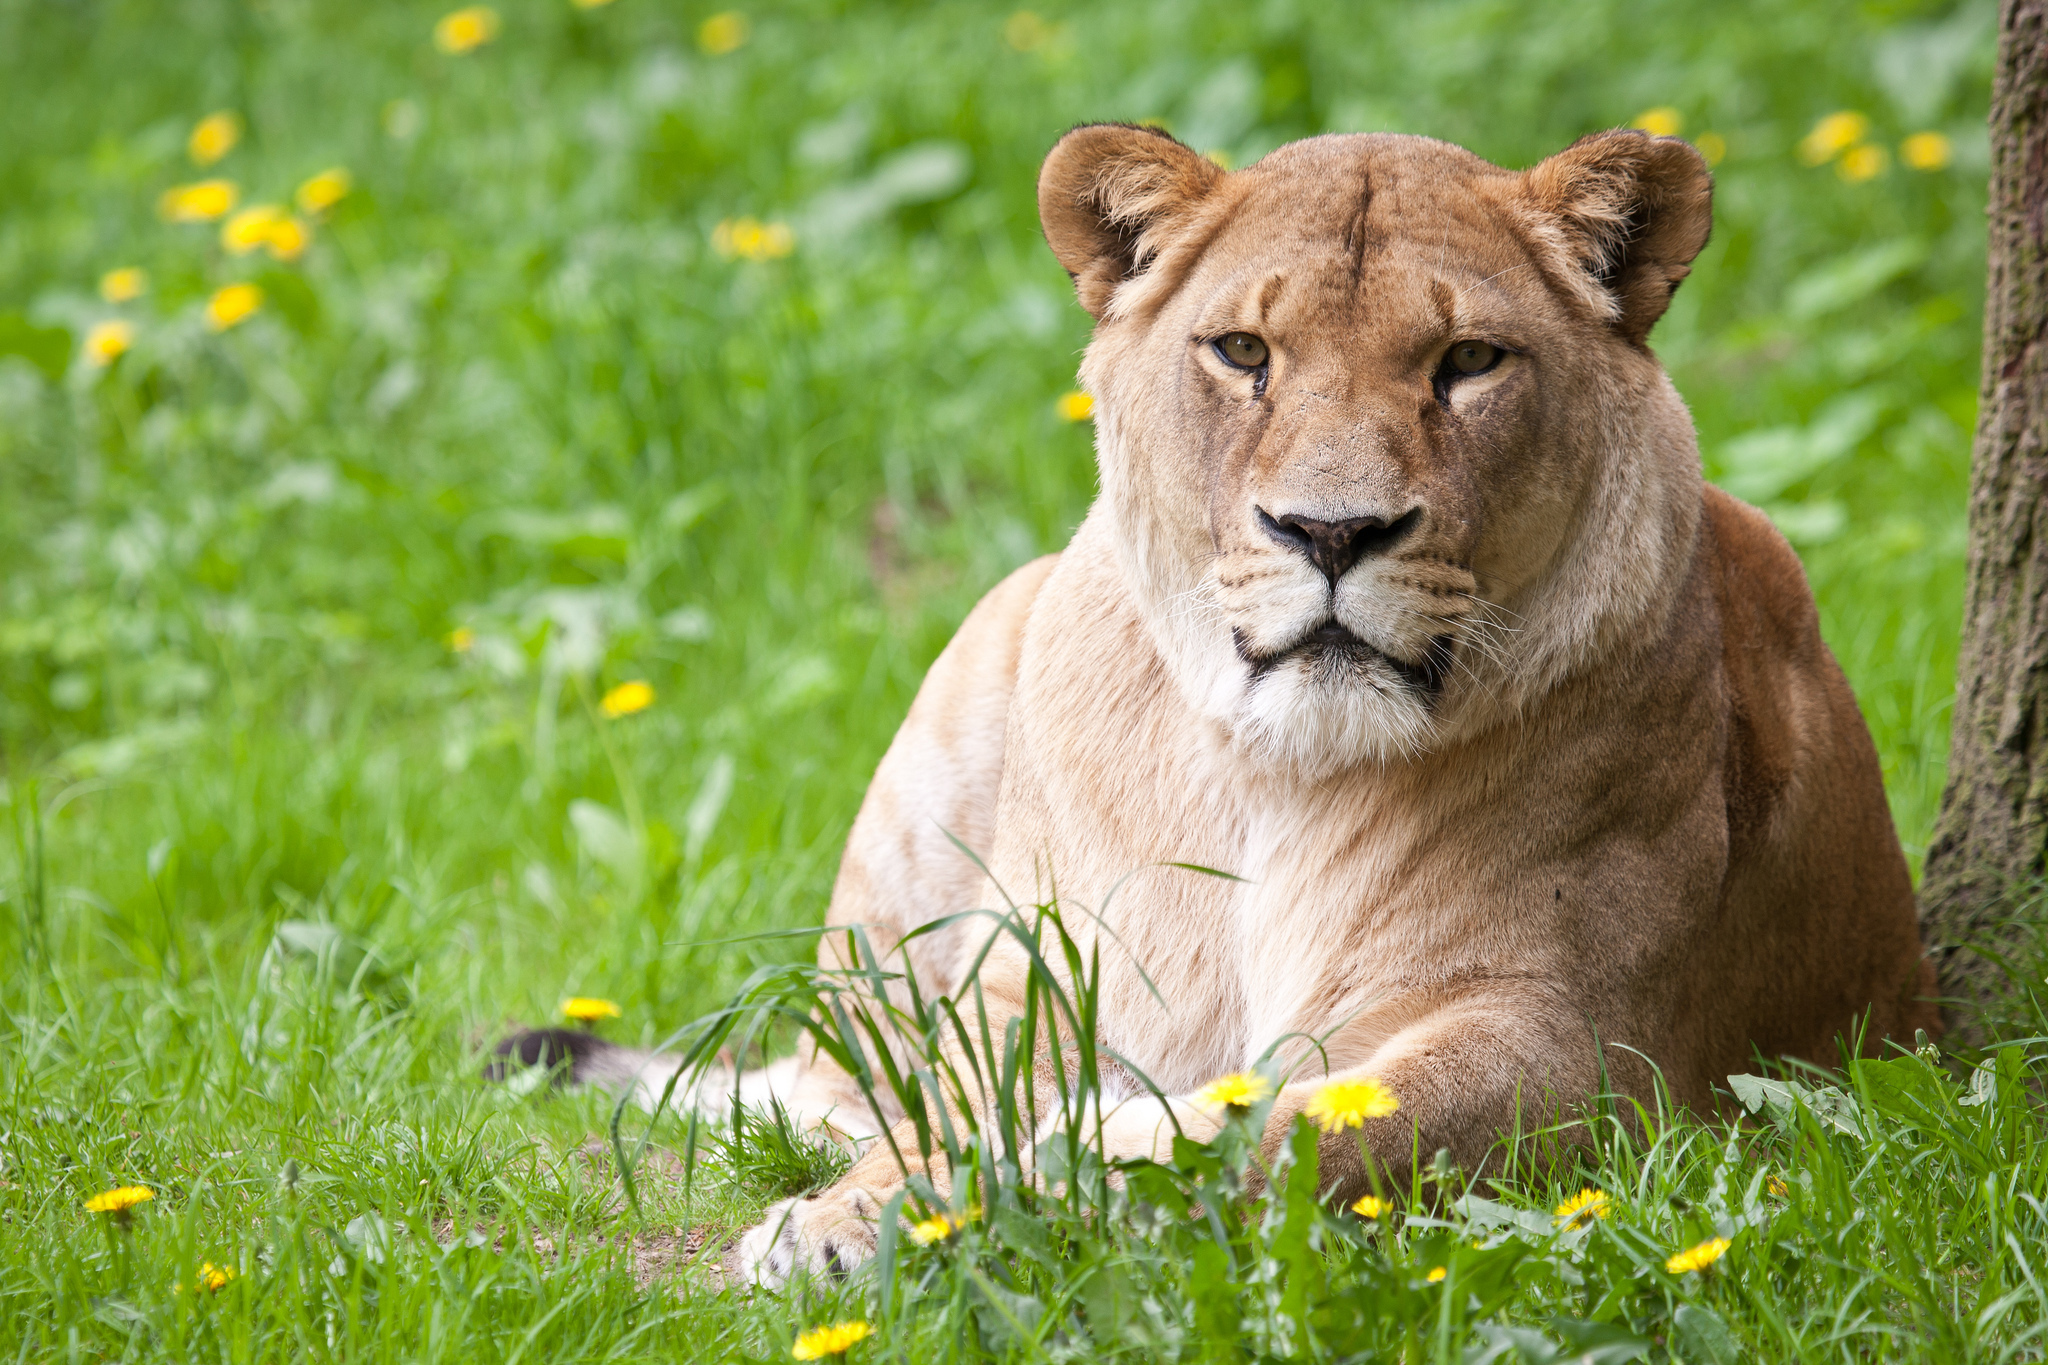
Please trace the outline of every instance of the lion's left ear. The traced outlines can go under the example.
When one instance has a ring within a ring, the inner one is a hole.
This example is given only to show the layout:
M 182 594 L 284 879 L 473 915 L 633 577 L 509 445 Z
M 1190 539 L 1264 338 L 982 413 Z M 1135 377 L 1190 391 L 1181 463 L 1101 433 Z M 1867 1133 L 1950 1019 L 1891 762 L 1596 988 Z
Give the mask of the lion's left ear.
M 1711 226 L 1711 177 L 1702 155 L 1686 141 L 1629 130 L 1617 130 L 1588 136 L 1529 170 L 1523 178 L 1524 195 L 1539 239 L 1554 248 L 1572 286 L 1629 341 L 1641 345 L 1707 241 Z

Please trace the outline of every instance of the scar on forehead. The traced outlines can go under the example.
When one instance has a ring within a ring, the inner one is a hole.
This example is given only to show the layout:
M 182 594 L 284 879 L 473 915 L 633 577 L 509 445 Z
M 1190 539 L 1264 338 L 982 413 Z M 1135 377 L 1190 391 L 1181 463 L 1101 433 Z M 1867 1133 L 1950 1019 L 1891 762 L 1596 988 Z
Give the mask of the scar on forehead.
M 1257 301 L 1257 316 L 1260 324 L 1264 323 L 1272 306 L 1277 302 L 1286 285 L 1286 279 L 1277 273 L 1268 277 L 1262 285 Z

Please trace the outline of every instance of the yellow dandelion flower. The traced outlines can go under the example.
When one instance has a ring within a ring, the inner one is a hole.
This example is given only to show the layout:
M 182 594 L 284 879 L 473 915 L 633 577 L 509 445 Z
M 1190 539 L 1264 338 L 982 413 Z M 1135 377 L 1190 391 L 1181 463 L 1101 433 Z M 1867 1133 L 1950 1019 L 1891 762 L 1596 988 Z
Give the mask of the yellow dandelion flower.
M 1055 30 L 1038 14 L 1029 10 L 1019 10 L 1010 15 L 1004 24 L 1003 33 L 1006 44 L 1018 52 L 1032 52 L 1046 47 L 1055 35 Z
M 246 282 L 227 285 L 218 290 L 209 298 L 205 311 L 207 323 L 214 331 L 224 331 L 236 325 L 260 309 L 263 301 L 263 292 L 259 286 Z
M 454 55 L 467 53 L 491 41 L 499 32 L 500 20 L 496 11 L 488 6 L 477 5 L 455 10 L 443 16 L 436 24 L 433 31 L 434 44 L 442 51 Z
M 241 255 L 257 250 L 267 244 L 276 225 L 284 216 L 283 210 L 275 204 L 258 204 L 245 208 L 229 217 L 222 227 L 221 244 L 230 254 Z
M 1554 1210 L 1555 1217 L 1571 1227 L 1584 1226 L 1594 1219 L 1608 1219 L 1610 1198 L 1606 1191 L 1587 1187 L 1565 1201 Z
M 239 188 L 232 180 L 213 179 L 172 187 L 160 197 L 158 207 L 161 216 L 172 222 L 186 223 L 205 222 L 221 218 L 233 210 L 239 200 Z
M 572 997 L 562 1004 L 562 1014 L 571 1020 L 589 1025 L 605 1018 L 617 1018 L 623 1016 L 618 1004 L 606 999 L 587 997 Z
M 1630 126 L 1658 137 L 1676 136 L 1684 126 L 1681 112 L 1674 107 L 1660 106 L 1643 111 L 1632 120 Z
M 790 1352 L 798 1361 L 810 1361 L 843 1354 L 856 1344 L 871 1334 L 871 1328 L 865 1321 L 854 1320 L 827 1326 L 816 1327 L 800 1334 Z
M 1838 173 L 1842 179 L 1854 183 L 1867 181 L 1883 173 L 1888 166 L 1889 156 L 1883 147 L 1875 144 L 1861 144 L 1850 149 L 1842 155 L 1837 167 Z
M 1447 1277 L 1447 1267 L 1438 1266 L 1429 1270 L 1425 1278 L 1430 1283 L 1440 1283 Z
M 655 698 L 654 689 L 645 680 L 632 680 L 613 687 L 604 694 L 600 704 L 603 714 L 611 718 L 618 718 L 642 711 L 652 704 Z
M 223 226 L 221 237 L 223 247 L 232 255 L 243 255 L 265 247 L 274 258 L 287 261 L 295 259 L 302 253 L 310 239 L 310 233 L 305 223 L 289 214 L 279 204 L 253 205 L 233 215 Z
M 909 1232 L 910 1240 L 919 1245 L 927 1245 L 946 1240 L 963 1225 L 960 1221 L 945 1214 L 938 1214 L 911 1225 Z
M 1392 1201 L 1373 1196 L 1365 1196 L 1354 1202 L 1350 1207 L 1352 1211 L 1361 1217 L 1369 1219 L 1380 1219 L 1393 1209 Z
M 1912 169 L 1925 172 L 1937 171 L 1946 167 L 1952 159 L 1953 147 L 1950 138 L 1938 132 L 1924 131 L 1910 136 L 1901 143 L 1899 151 L 1901 161 Z
M 353 186 L 352 176 L 345 168 L 332 167 L 315 174 L 301 183 L 295 192 L 294 200 L 302 212 L 315 215 L 323 213 L 349 194 Z
M 1338 1081 L 1327 1084 L 1316 1092 L 1302 1114 L 1326 1133 L 1335 1133 L 1347 1127 L 1361 1127 L 1365 1119 L 1385 1117 L 1398 1111 L 1399 1099 L 1375 1079 L 1366 1078 L 1358 1081 Z
M 790 255 L 794 248 L 794 234 L 787 224 L 779 223 L 765 223 L 751 217 L 722 220 L 713 231 L 712 244 L 715 252 L 724 259 L 741 258 L 756 261 L 778 259 Z
M 1214 1079 L 1195 1094 L 1194 1099 L 1198 1104 L 1243 1109 L 1269 1094 L 1271 1087 L 1266 1079 L 1254 1073 L 1232 1073 Z
M 1731 1245 L 1730 1239 L 1717 1237 L 1706 1240 L 1668 1258 L 1665 1264 L 1667 1272 L 1675 1275 L 1693 1271 L 1703 1271 L 1719 1260 Z
M 723 56 L 739 49 L 748 39 L 749 27 L 744 16 L 734 11 L 725 11 L 713 15 L 706 19 L 698 29 L 697 39 L 700 49 L 711 56 Z
M 1780 1177 L 1774 1175 L 1768 1177 L 1766 1183 L 1767 1192 L 1772 1196 L 1783 1199 L 1789 1197 L 1789 1188 L 1786 1182 Z
M 713 239 L 714 249 L 725 258 L 743 257 L 751 259 L 758 258 L 765 227 L 760 221 L 751 217 L 722 220 L 714 230 Z
M 586 10 L 599 8 L 612 3 L 612 0 L 572 0 L 572 4 L 577 8 Z
M 148 291 L 149 281 L 147 273 L 139 267 L 124 267 L 108 271 L 100 278 L 99 289 L 102 298 L 111 303 L 128 302 L 140 297 Z
M 200 120 L 189 134 L 187 146 L 189 157 L 196 165 L 207 166 L 217 162 L 236 146 L 242 134 L 243 126 L 240 116 L 232 111 L 217 111 Z
M 1077 423 L 1090 420 L 1094 412 L 1094 402 L 1091 395 L 1077 390 L 1062 395 L 1056 402 L 1056 410 L 1060 418 L 1068 422 Z
M 131 347 L 136 327 L 129 321 L 118 319 L 109 319 L 93 324 L 86 333 L 82 348 L 85 361 L 94 368 L 101 368 L 110 364 Z
M 286 215 L 279 218 L 272 226 L 266 246 L 270 254 L 276 259 L 289 262 L 297 259 L 303 252 L 310 240 L 310 230 L 304 221 L 294 216 Z
M 203 1262 L 195 1283 L 195 1288 L 209 1292 L 217 1292 L 226 1286 L 228 1282 L 237 1276 L 237 1272 L 230 1266 L 217 1266 L 210 1262 Z
M 125 1216 L 135 1207 L 154 1199 L 154 1192 L 147 1187 L 135 1186 L 121 1186 L 104 1191 L 89 1198 L 84 1204 L 85 1211 L 96 1213 L 112 1213 L 118 1216 Z
M 473 647 L 477 636 L 473 629 L 465 626 L 456 628 L 447 635 L 446 641 L 450 650 L 457 653 L 468 653 Z
M 1726 139 L 1720 134 L 1713 132 L 1701 133 L 1693 143 L 1710 167 L 1718 166 L 1726 157 L 1728 149 Z
M 1800 159 L 1807 165 L 1820 165 L 1863 139 L 1869 128 L 1869 119 L 1860 112 L 1846 110 L 1832 113 L 1820 119 L 1800 143 L 1798 148 Z

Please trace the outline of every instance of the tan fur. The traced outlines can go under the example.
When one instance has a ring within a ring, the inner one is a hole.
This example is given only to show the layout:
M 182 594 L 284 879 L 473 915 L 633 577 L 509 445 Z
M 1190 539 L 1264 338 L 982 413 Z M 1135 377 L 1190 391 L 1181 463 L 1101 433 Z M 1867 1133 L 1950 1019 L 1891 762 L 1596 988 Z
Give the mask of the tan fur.
M 1081 371 L 1096 403 L 1102 494 L 1065 552 L 1023 568 L 988 595 L 938 661 L 878 772 L 848 844 L 829 921 L 865 925 L 885 948 L 922 923 L 999 897 L 942 831 L 979 850 L 1009 896 L 1091 906 L 1134 870 L 1105 913 L 1103 1040 L 1174 1096 L 1245 1066 L 1285 1035 L 1324 1035 L 1329 1075 L 1376 1078 L 1401 1098 L 1400 1112 L 1363 1128 L 1367 1149 L 1395 1172 L 1442 1146 L 1471 1168 L 1513 1127 L 1559 1116 L 1607 1083 L 1648 1101 L 1658 1073 L 1678 1103 L 1711 1110 L 1715 1085 L 1762 1053 L 1832 1062 L 1844 1037 L 1877 1043 L 1936 1027 L 1908 881 L 1867 730 L 1826 646 L 1798 560 L 1763 516 L 1703 483 L 1689 414 L 1643 340 L 1707 236 L 1709 178 L 1691 147 L 1629 131 L 1595 136 L 1520 174 L 1425 138 L 1317 137 L 1227 175 L 1160 133 L 1108 124 L 1075 130 L 1047 158 L 1039 193 L 1048 238 L 1099 325 Z M 742 1270 L 766 1279 L 859 1261 L 901 1172 L 878 1143 L 832 1191 L 779 1208 L 738 1247 Z M 1258 513 L 1404 528 L 1332 583 Z M 902 1116 L 868 1114 L 845 1076 L 812 1061 L 789 1093 L 802 1116 L 858 1136 Z M 981 934 L 957 927 L 910 952 L 926 995 L 953 991 Z M 1109 1123 L 1112 1155 L 1163 1154 L 1164 1105 L 1129 1095 Z M 1279 1055 L 1299 1065 L 1266 1131 L 1274 1146 L 1326 1076 L 1323 1056 L 1291 1043 Z M 1497 369 L 1435 385 L 1450 346 L 1477 337 L 1506 351 Z M 998 1016 L 1022 1000 L 1020 958 L 998 948 L 980 978 Z M 1242 330 L 1271 348 L 1264 384 L 1220 360 L 1210 341 Z M 1322 1169 L 1348 1193 L 1365 1179 L 1354 1134 L 1329 1141 Z M 1333 619 L 1361 643 L 1318 646 L 1309 637 Z M 1182 1099 L 1172 1107 L 1197 1137 L 1216 1119 Z M 1240 883 L 1155 866 L 1179 860 L 1230 870 Z

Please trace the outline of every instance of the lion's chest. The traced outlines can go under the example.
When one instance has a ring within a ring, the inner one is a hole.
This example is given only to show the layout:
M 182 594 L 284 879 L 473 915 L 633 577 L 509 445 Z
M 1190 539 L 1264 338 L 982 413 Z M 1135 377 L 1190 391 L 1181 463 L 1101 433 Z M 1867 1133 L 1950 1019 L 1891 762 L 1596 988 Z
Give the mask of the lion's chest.
M 1225 1071 L 1246 1067 L 1275 1045 L 1290 1053 L 1342 1029 L 1356 1046 L 1361 1025 L 1369 1037 L 1375 1016 L 1384 1016 L 1388 1034 L 1421 983 L 1453 977 L 1498 950 L 1497 934 L 1463 908 L 1475 903 L 1460 877 L 1481 869 L 1449 867 L 1431 853 L 1440 832 L 1402 810 L 1367 801 L 1337 809 L 1293 807 L 1245 814 L 1231 860 L 1206 860 L 1239 881 L 1178 870 L 1152 871 L 1119 892 L 1109 920 L 1130 954 L 1104 953 L 1110 1043 L 1170 1092 L 1188 1090 Z M 1163 1010 L 1151 989 L 1170 1003 Z

